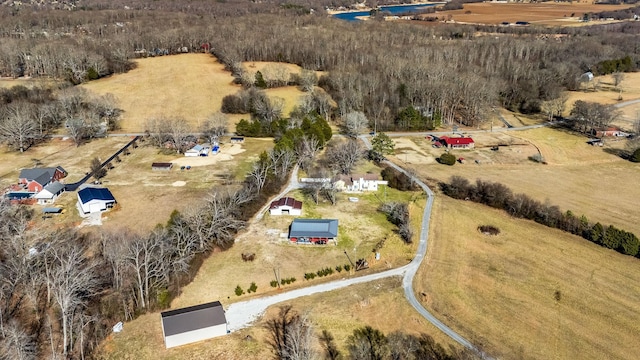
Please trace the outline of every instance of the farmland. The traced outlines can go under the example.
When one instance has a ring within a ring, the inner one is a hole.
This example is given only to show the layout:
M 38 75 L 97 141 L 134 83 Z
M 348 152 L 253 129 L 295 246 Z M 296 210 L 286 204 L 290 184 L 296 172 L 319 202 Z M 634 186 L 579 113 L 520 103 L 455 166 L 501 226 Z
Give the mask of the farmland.
M 421 300 L 446 323 L 497 358 L 539 359 L 543 358 L 620 359 L 634 359 L 634 340 L 640 330 L 639 323 L 640 274 L 638 260 L 603 248 L 577 237 L 529 221 L 510 218 L 506 213 L 468 202 L 441 197 L 437 198 L 432 218 L 431 241 L 426 263 L 416 278 L 415 292 L 429 294 Z M 485 235 L 476 230 L 479 225 L 493 225 L 501 230 L 497 236 Z
M 520 21 L 524 21 L 537 25 L 560 26 L 579 26 L 603 23 L 599 21 L 587 22 L 581 22 L 582 14 L 625 9 L 634 5 L 616 5 L 594 4 L 590 2 L 574 2 L 568 3 L 550 2 L 541 3 L 474 3 L 464 4 L 464 9 L 443 12 L 444 17 L 451 15 L 451 20 L 460 23 L 497 24 L 504 22 L 514 23 Z
M 418 193 L 404 193 L 391 189 L 381 190 L 376 194 L 361 194 L 357 203 L 347 201 L 346 197 L 340 196 L 337 205 L 333 206 L 324 201 L 317 205 L 306 198 L 303 207 L 303 217 L 336 218 L 340 221 L 338 246 L 292 245 L 279 234 L 286 233 L 292 217 L 266 216 L 239 235 L 233 248 L 221 253 L 215 253 L 204 262 L 193 282 L 185 286 L 180 296 L 172 302 L 172 309 L 218 299 L 225 305 L 252 297 L 269 295 L 279 291 L 269 286 L 269 282 L 274 279 L 274 271 L 278 271 L 282 278 L 296 277 L 296 282 L 284 286 L 284 291 L 324 281 L 333 280 L 356 275 L 353 271 L 336 272 L 325 279 L 303 280 L 304 272 L 314 272 L 325 267 L 349 264 L 345 251 L 351 259 L 366 258 L 371 266 L 362 273 L 381 271 L 406 264 L 414 254 L 416 245 L 405 245 L 393 231 L 393 227 L 377 209 L 381 199 L 410 202 L 410 209 L 414 226 L 420 223 L 424 198 Z M 414 332 L 428 332 L 443 342 L 448 341 L 414 313 L 409 305 L 400 301 L 403 297 L 399 279 L 388 279 L 372 285 L 362 285 L 294 301 L 294 305 L 309 312 L 318 326 L 336 332 L 336 336 L 341 344 L 355 327 L 364 324 L 373 324 L 386 332 L 401 329 Z M 136 359 L 169 358 L 177 356 L 175 351 L 162 351 L 162 333 L 157 313 L 142 316 L 127 324 L 127 330 L 123 337 L 114 336 L 105 342 L 103 355 L 107 358 L 119 358 L 125 352 Z M 195 344 L 187 347 L 195 358 L 222 347 L 231 347 L 241 354 L 247 354 L 256 359 L 264 348 L 264 331 L 258 326 L 240 331 L 225 339 Z M 409 327 L 398 317 L 390 313 L 373 315 L 390 303 L 397 303 L 397 311 L 413 319 Z M 246 288 L 252 280 L 257 283 L 258 294 L 238 297 L 234 294 L 234 288 L 238 285 Z M 381 250 L 381 259 L 376 261 L 371 250 L 380 240 L 385 240 Z M 242 262 L 241 253 L 255 253 L 256 259 L 251 262 Z M 243 340 L 247 334 L 260 341 L 259 345 Z M 341 308 L 340 303 L 353 303 L 338 311 L 327 311 Z M 298 191 L 288 195 L 304 199 Z

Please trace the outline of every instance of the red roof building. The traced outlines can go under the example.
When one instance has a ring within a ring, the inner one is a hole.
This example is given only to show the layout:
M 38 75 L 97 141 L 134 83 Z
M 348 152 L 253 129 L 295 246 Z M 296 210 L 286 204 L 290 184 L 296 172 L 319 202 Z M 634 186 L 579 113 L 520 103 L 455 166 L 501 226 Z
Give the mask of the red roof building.
M 439 138 L 442 145 L 451 149 L 471 149 L 475 147 L 475 144 L 473 139 L 469 137 L 459 138 L 452 138 L 445 136 Z
M 270 206 L 269 211 L 271 215 L 301 215 L 302 203 L 301 202 L 289 197 L 285 197 L 275 201 L 273 201 Z

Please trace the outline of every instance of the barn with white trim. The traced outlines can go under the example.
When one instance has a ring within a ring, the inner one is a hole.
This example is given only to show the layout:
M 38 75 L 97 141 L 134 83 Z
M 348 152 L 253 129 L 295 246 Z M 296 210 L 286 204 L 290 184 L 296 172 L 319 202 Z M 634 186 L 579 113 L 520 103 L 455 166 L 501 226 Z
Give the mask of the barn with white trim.
M 80 215 L 103 212 L 115 206 L 116 201 L 112 193 L 106 188 L 86 187 L 78 191 L 77 195 L 78 199 L 77 206 Z

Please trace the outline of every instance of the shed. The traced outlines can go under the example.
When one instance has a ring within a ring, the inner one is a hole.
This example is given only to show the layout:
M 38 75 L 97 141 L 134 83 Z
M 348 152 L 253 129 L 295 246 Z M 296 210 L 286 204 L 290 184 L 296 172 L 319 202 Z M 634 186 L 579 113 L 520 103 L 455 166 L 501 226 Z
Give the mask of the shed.
M 43 214 L 58 214 L 62 213 L 63 209 L 62 208 L 54 207 L 46 207 L 42 209 Z
M 208 149 L 201 145 L 196 145 L 190 149 L 186 151 L 184 155 L 188 157 L 194 157 L 203 155 L 206 156 L 208 152 Z
M 103 212 L 113 207 L 117 203 L 112 193 L 106 188 L 86 187 L 77 192 L 78 199 L 77 206 L 81 215 L 86 214 Z
M 198 305 L 169 311 L 161 312 L 161 319 L 164 339 L 166 348 L 171 348 L 220 336 L 227 335 L 227 323 L 224 310 L 219 301 L 207 303 Z
M 237 137 L 231 137 L 230 139 L 231 143 L 240 143 L 244 142 L 244 137 L 240 137 L 236 136 Z
M 272 202 L 270 206 L 269 211 L 271 215 L 301 215 L 302 202 L 301 202 L 289 197 L 284 197 Z
M 155 162 L 153 163 L 152 164 L 152 170 L 159 171 L 170 171 L 173 165 L 171 162 L 166 163 L 162 162 Z
M 298 243 L 309 243 L 324 244 L 331 241 L 335 243 L 338 233 L 338 219 L 294 219 L 290 227 L 289 237 L 290 241 Z

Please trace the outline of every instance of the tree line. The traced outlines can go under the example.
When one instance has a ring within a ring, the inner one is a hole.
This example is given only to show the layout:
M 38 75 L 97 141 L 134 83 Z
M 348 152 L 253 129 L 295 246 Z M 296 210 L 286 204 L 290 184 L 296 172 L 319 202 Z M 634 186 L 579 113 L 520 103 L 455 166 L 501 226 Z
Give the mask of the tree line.
M 428 335 L 423 333 L 418 335 L 411 334 L 401 331 L 396 331 L 386 335 L 381 331 L 370 326 L 364 326 L 355 329 L 346 341 L 346 352 L 341 352 L 336 344 L 335 337 L 325 328 L 321 332 L 306 314 L 297 312 L 290 304 L 279 307 L 279 313 L 267 320 L 263 326 L 268 332 L 267 342 L 276 360 L 308 360 L 319 359 L 336 360 L 340 359 L 347 360 L 467 360 L 481 359 L 481 355 L 467 349 L 445 348 Z
M 36 87 L 30 89 L 23 86 L 15 86 L 9 89 L 0 89 L 0 141 L 17 151 L 23 152 L 46 139 L 57 129 L 64 126 L 70 138 L 78 145 L 101 134 L 105 134 L 107 130 L 114 130 L 118 128 L 121 110 L 117 108 L 115 98 L 111 95 L 98 96 L 90 94 L 85 89 L 74 87 L 66 87 L 59 89 Z
M 548 227 L 555 228 L 580 236 L 601 246 L 618 251 L 623 254 L 640 258 L 640 241 L 635 234 L 617 228 L 612 225 L 606 226 L 598 222 L 594 224 L 583 215 L 578 217 L 570 211 L 562 212 L 557 205 L 544 204 L 531 198 L 525 194 L 513 194 L 511 190 L 503 184 L 485 181 L 478 179 L 474 184 L 459 176 L 453 176 L 450 181 L 440 183 L 440 188 L 446 195 L 456 199 L 468 200 L 506 211 L 512 216 L 532 220 Z
M 214 249 L 226 249 L 233 245 L 236 233 L 245 227 L 247 221 L 271 196 L 279 191 L 283 180 L 297 160 L 277 152 L 264 153 L 242 183 L 216 187 L 201 203 L 182 213 L 174 211 L 166 224 L 160 224 L 148 233 L 138 233 L 130 229 L 123 229 L 86 234 L 70 228 L 51 230 L 45 226 L 33 226 L 34 211 L 25 206 L 11 206 L 5 198 L 0 201 L 0 240 L 4 245 L 0 251 L 0 357 L 4 359 L 22 359 L 50 358 L 81 359 L 88 358 L 116 322 L 130 320 L 147 311 L 169 307 L 171 300 L 195 275 L 200 264 Z
M 519 28 L 446 24 L 436 27 L 425 27 L 412 24 L 369 22 L 353 24 L 316 14 L 282 17 L 276 14 L 206 17 L 191 12 L 169 13 L 169 3 L 159 1 L 156 10 L 138 11 L 120 9 L 116 11 L 80 10 L 63 14 L 56 11 L 38 13 L 38 21 L 29 22 L 26 15 L 4 16 L 0 26 L 0 74 L 11 76 L 50 76 L 65 78 L 74 83 L 87 80 L 94 71 L 99 76 L 130 70 L 135 51 L 161 49 L 160 53 L 176 54 L 185 51 L 210 51 L 231 70 L 241 83 L 274 86 L 290 80 L 275 76 L 270 78 L 261 73 L 262 81 L 252 72 L 239 65 L 243 61 L 271 61 L 295 63 L 308 70 L 324 70 L 330 72 L 318 78 L 318 83 L 335 101 L 337 108 L 329 113 L 332 117 L 341 118 L 352 112 L 363 112 L 371 124 L 376 124 L 380 130 L 427 129 L 434 126 L 432 115 L 447 125 L 456 121 L 474 127 L 487 119 L 497 105 L 525 112 L 539 112 L 543 103 L 558 98 L 563 89 L 579 89 L 581 74 L 607 61 L 629 57 L 632 62 L 624 69 L 635 70 L 638 62 L 637 55 L 631 50 L 639 24 L 630 23 L 574 28 Z M 509 36 L 476 36 L 479 32 L 505 33 Z M 411 117 L 411 107 L 431 116 Z M 557 33 L 566 35 L 557 40 L 540 36 Z M 271 106 L 271 117 L 278 106 Z

